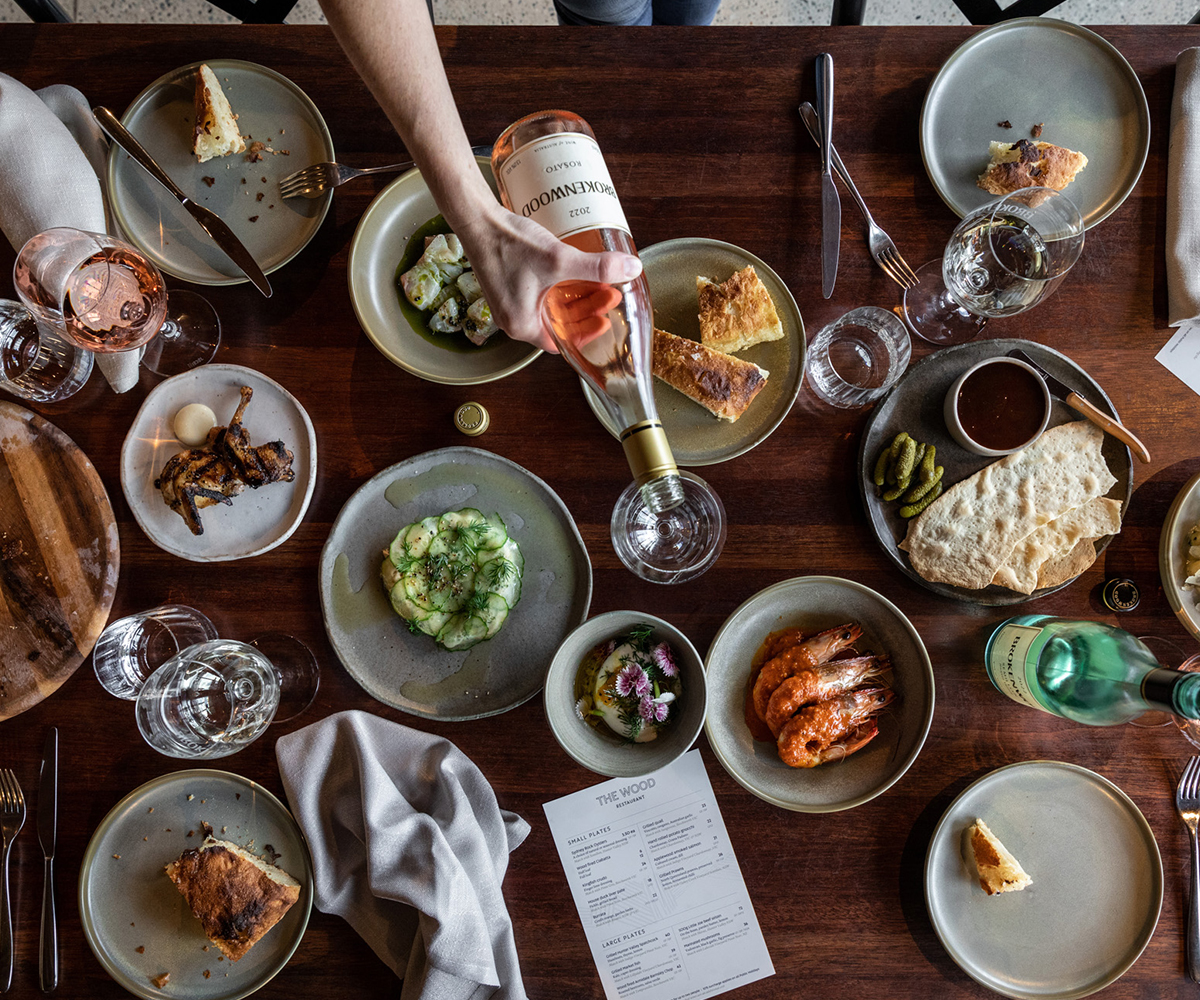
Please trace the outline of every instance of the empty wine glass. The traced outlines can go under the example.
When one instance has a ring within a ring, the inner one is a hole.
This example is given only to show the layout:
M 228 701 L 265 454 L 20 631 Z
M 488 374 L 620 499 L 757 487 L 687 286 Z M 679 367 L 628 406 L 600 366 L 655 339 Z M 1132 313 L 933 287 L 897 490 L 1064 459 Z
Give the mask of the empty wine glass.
M 131 245 L 109 236 L 60 226 L 35 235 L 19 251 L 13 270 L 14 285 L 21 300 L 40 322 L 81 347 L 100 354 L 134 350 L 152 343 L 142 361 L 150 370 L 163 375 L 178 374 L 210 361 L 220 342 L 219 321 L 208 302 L 193 292 L 179 291 L 168 294 L 162 274 L 145 255 Z
M 905 292 L 903 306 L 906 320 L 914 333 L 928 341 L 942 345 L 965 342 L 976 336 L 989 319 L 1011 316 L 1027 310 L 1051 294 L 1080 256 L 1084 243 L 1084 221 L 1077 207 L 1067 195 L 1049 188 L 1033 187 L 1015 191 L 967 214 L 954 229 L 939 265 L 934 261 L 917 269 L 922 281 Z
M 146 681 L 160 666 L 183 649 L 219 637 L 216 628 L 203 613 L 187 605 L 165 604 L 146 611 L 129 615 L 108 625 L 97 640 L 92 653 L 94 671 L 102 687 L 113 696 L 134 701 Z

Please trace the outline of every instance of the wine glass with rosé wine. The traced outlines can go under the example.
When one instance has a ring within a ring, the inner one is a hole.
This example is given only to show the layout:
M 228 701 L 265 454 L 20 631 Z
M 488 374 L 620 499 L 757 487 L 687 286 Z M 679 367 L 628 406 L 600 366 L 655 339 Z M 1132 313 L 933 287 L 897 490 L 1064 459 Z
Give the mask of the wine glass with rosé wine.
M 162 274 L 147 257 L 131 245 L 110 236 L 67 227 L 56 227 L 32 236 L 19 251 L 12 274 L 18 295 L 37 320 L 78 346 L 100 354 L 130 351 L 145 347 L 142 364 L 159 375 L 176 375 L 210 361 L 220 343 L 220 323 L 212 307 L 200 296 L 185 290 L 168 292 Z

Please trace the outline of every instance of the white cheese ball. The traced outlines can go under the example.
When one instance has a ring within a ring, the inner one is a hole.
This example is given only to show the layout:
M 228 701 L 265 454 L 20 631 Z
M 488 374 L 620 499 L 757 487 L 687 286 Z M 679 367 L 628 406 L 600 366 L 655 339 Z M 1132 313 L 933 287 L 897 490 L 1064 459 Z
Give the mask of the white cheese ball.
M 216 418 L 212 409 L 201 403 L 191 403 L 181 408 L 175 415 L 173 422 L 173 429 L 176 437 L 185 445 L 191 447 L 199 447 L 205 443 L 210 430 L 216 426 Z

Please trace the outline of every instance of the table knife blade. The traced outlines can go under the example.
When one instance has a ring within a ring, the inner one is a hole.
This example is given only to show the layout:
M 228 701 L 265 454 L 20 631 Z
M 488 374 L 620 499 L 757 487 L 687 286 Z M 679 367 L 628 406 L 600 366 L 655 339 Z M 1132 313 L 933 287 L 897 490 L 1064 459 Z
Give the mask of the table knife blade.
M 1008 356 L 1024 362 L 1037 371 L 1045 382 L 1050 393 L 1106 432 L 1126 444 L 1142 462 L 1150 462 L 1150 455 L 1143 443 L 1127 428 L 1117 420 L 1104 413 L 1074 390 L 1042 368 L 1026 353 L 1018 348 L 1008 352 Z
M 209 236 L 223 253 L 244 273 L 265 297 L 272 296 L 272 289 L 264 273 L 249 251 L 228 225 L 212 211 L 196 204 L 174 182 L 109 109 L 99 106 L 92 108 L 94 118 L 104 131 L 141 166 L 170 192 Z
M 53 872 L 53 863 L 56 847 L 57 816 L 58 730 L 52 726 L 47 734 L 41 768 L 37 806 L 37 824 L 39 840 L 44 856 L 44 886 L 39 949 L 39 975 L 42 992 L 49 992 L 57 988 L 59 973 L 59 955 Z
M 821 129 L 822 204 L 822 289 L 824 297 L 828 299 L 832 295 L 837 272 L 841 230 L 841 213 L 840 200 L 833 177 L 831 132 L 832 128 L 833 94 L 834 81 L 832 56 L 828 53 L 819 53 L 816 63 L 816 93 Z

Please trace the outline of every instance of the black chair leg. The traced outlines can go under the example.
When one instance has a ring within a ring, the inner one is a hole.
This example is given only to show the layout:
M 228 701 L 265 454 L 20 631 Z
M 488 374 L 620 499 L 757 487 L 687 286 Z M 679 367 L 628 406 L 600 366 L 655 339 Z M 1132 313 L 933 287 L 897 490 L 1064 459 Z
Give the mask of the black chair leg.
M 866 0 L 833 0 L 831 26 L 849 25 L 862 25 L 864 20 Z

